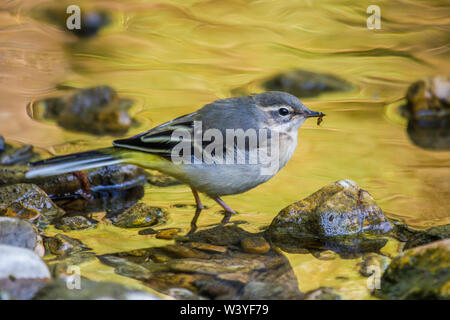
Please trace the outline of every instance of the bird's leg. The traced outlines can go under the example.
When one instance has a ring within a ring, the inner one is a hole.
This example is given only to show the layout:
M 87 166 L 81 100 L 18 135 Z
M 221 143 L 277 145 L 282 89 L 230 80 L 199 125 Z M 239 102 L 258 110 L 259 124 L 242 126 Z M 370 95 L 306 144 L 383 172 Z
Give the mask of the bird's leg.
M 219 197 L 218 197 L 214 199 L 225 211 L 225 213 L 224 217 L 221 222 L 222 224 L 226 224 L 229 222 L 231 215 L 236 214 L 236 212 L 230 207 Z
M 197 221 L 199 217 L 201 212 L 204 207 L 201 201 L 197 191 L 193 188 L 191 187 L 192 192 L 196 203 L 196 211 L 194 216 L 191 222 L 191 228 L 188 233 L 188 235 L 191 234 L 196 231 L 197 227 Z
M 75 171 L 71 173 L 78 179 L 79 183 L 80 181 L 81 190 L 80 194 L 83 199 L 88 200 L 92 199 L 92 197 L 90 187 L 90 182 L 85 172 L 83 171 Z

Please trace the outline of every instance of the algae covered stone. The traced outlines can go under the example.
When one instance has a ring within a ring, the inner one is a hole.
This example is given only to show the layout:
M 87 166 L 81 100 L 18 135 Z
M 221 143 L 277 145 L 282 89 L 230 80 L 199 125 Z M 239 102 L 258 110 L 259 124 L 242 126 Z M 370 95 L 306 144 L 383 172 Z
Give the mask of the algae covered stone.
M 340 180 L 321 189 L 306 198 L 291 205 L 282 210 L 273 220 L 267 232 L 273 242 L 286 251 L 296 251 L 303 248 L 312 249 L 330 249 L 345 255 L 349 255 L 378 250 L 386 244 L 387 239 L 379 237 L 387 234 L 392 228 L 391 224 L 384 215 L 382 211 L 370 194 L 361 188 L 354 182 L 350 180 Z
M 114 225 L 120 227 L 127 228 L 146 227 L 153 226 L 166 220 L 167 214 L 164 210 L 158 207 L 154 207 L 147 205 L 144 203 L 137 203 L 111 219 Z
M 33 184 L 15 184 L 6 186 L 0 187 L 0 216 L 16 217 L 25 220 L 32 221 L 37 224 L 40 229 L 44 228 L 53 220 L 60 217 L 66 213 L 54 203 L 43 190 Z
M 450 239 L 445 239 L 422 246 L 407 250 L 401 255 L 393 259 L 389 266 L 382 276 L 380 290 L 376 292 L 376 295 L 382 298 L 395 299 L 450 299 Z

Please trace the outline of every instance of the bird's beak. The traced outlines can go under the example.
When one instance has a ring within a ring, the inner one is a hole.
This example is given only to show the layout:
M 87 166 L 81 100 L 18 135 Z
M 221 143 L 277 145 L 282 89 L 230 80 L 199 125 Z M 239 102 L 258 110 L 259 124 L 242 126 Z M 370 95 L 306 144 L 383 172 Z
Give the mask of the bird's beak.
M 313 111 L 309 110 L 309 112 L 304 115 L 306 117 L 304 118 L 317 117 L 321 117 L 325 116 L 325 114 L 321 112 Z

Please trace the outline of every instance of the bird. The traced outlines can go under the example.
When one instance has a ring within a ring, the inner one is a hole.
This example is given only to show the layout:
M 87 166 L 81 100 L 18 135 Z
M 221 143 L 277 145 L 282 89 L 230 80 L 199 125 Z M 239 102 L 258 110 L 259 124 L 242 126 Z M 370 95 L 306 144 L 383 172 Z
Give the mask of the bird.
M 204 207 L 199 196 L 200 192 L 215 200 L 224 210 L 224 216 L 221 223 L 225 225 L 236 212 L 223 201 L 221 197 L 245 192 L 269 180 L 289 162 L 296 148 L 298 131 L 307 118 L 316 117 L 322 118 L 326 114 L 310 110 L 296 97 L 288 93 L 279 91 L 270 91 L 242 97 L 234 97 L 217 100 L 204 106 L 196 111 L 176 118 L 130 138 L 114 140 L 111 147 L 59 156 L 31 163 L 30 168 L 26 173 L 26 178 L 44 177 L 79 171 L 121 163 L 133 164 L 148 169 L 156 170 L 173 177 L 190 187 L 196 204 L 196 211 L 191 223 L 191 231 L 195 231 L 200 213 Z M 272 170 L 267 169 L 273 163 L 277 164 Z M 208 149 L 210 153 L 201 153 Z

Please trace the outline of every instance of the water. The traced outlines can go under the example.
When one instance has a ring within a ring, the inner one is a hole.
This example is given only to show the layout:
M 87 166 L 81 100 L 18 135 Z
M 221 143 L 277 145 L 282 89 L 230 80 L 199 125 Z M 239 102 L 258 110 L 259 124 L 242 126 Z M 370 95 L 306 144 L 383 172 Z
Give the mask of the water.
M 403 97 L 409 84 L 422 77 L 448 73 L 450 69 L 449 48 L 449 7 L 440 1 L 380 1 L 382 30 L 369 30 L 366 26 L 366 4 L 352 1 L 193 1 L 96 1 L 95 5 L 112 13 L 112 23 L 92 39 L 80 40 L 43 21 L 42 10 L 56 6 L 53 1 L 12 1 L 0 3 L 0 132 L 6 139 L 30 143 L 46 152 L 60 154 L 108 145 L 113 138 L 66 131 L 52 123 L 34 121 L 27 116 L 25 108 L 28 102 L 59 94 L 57 87 L 67 86 L 79 88 L 105 84 L 115 87 L 121 96 L 136 100 L 131 112 L 140 124 L 127 133 L 127 137 L 196 109 L 214 100 L 231 96 L 234 89 L 243 87 L 253 92 L 263 91 L 258 84 L 271 75 L 296 68 L 334 74 L 354 84 L 356 89 L 348 92 L 328 94 L 302 100 L 310 108 L 327 114 L 320 128 L 310 119 L 300 130 L 299 145 L 290 163 L 272 180 L 246 193 L 226 198 L 227 203 L 241 213 L 235 219 L 247 221 L 242 227 L 252 232 L 267 226 L 282 208 L 339 179 L 352 179 L 373 196 L 388 216 L 403 219 L 412 226 L 421 228 L 450 223 L 450 153 L 424 150 L 413 145 L 407 137 L 404 121 L 389 110 L 389 106 Z M 359 298 L 368 296 L 364 278 L 353 271 L 354 262 L 347 260 L 318 261 L 310 255 L 289 255 L 289 259 L 298 277 L 300 290 L 309 290 L 321 286 L 335 286 L 344 297 Z M 164 244 L 168 242 L 138 235 L 136 231 L 121 229 L 102 223 L 96 230 L 71 232 L 98 253 L 107 253 Z M 184 186 L 161 188 L 148 186 L 143 201 L 152 205 L 166 207 L 170 212 L 170 220 L 165 227 L 179 227 L 187 229 L 194 209 L 190 207 L 178 208 L 176 204 L 194 204 L 189 188 Z M 140 283 L 113 274 L 112 268 L 93 262 L 83 267 L 84 274 L 94 279 L 110 279 L 139 287 Z M 208 208 L 200 217 L 199 226 L 204 227 L 218 222 L 221 218 L 218 205 L 203 197 Z M 349 276 L 345 283 L 336 276 Z M 89 7 L 93 2 L 77 1 Z M 64 1 L 57 6 L 65 7 Z

